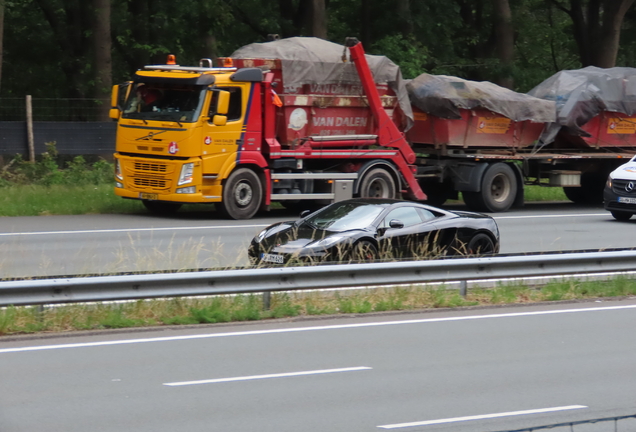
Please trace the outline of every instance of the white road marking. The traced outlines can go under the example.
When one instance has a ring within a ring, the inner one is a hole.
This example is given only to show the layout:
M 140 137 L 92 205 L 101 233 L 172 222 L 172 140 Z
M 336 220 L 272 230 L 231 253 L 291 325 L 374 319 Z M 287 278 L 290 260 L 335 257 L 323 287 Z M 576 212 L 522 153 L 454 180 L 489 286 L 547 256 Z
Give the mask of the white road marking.
M 387 425 L 377 426 L 378 428 L 387 429 L 394 429 L 421 426 L 433 425 L 468 421 L 498 418 L 503 417 L 524 415 L 546 413 L 560 411 L 588 408 L 587 406 L 579 405 L 572 405 L 570 406 L 566 406 L 529 410 L 498 413 L 472 416 L 451 418 L 416 422 Z
M 260 228 L 269 226 L 271 224 L 253 224 L 251 225 L 238 225 L 216 226 L 179 227 L 134 228 L 108 229 L 84 230 L 49 231 L 37 232 L 28 232 L 0 233 L 0 237 L 7 236 L 20 236 L 43 235 L 76 234 L 105 233 L 132 232 L 164 231 L 207 230 L 241 228 Z M 610 213 L 599 213 L 595 214 L 567 214 L 545 215 L 498 216 L 493 216 L 495 220 L 510 219 L 556 218 L 577 217 L 608 216 Z
M 90 230 L 57 231 L 32 232 L 0 233 L 0 237 L 5 236 L 20 236 L 43 235 L 76 234 L 105 233 L 132 232 L 165 231 L 205 230 L 241 228 L 257 228 L 269 226 L 269 224 L 254 224 L 252 225 L 240 225 L 218 226 L 179 227 L 166 227 L 144 228 L 134 228 L 112 229 Z
M 277 378 L 302 376 L 324 374 L 346 372 L 366 370 L 371 370 L 371 367 L 352 367 L 348 368 L 330 369 L 297 372 L 247 376 L 204 380 L 179 382 L 165 383 L 163 385 L 172 387 L 193 385 L 217 383 L 231 382 Z
M 499 314 L 481 315 L 423 319 L 396 321 L 362 323 L 322 326 L 288 328 L 221 333 L 162 337 L 124 340 L 117 340 L 81 343 L 20 347 L 0 349 L 0 354 L 19 352 L 52 350 L 117 345 L 137 344 L 141 343 L 175 341 L 228 337 L 288 333 L 329 330 L 374 327 L 415 324 L 446 322 L 519 317 L 593 312 L 634 309 L 636 305 L 624 305 L 620 306 L 613 306 L 573 309 L 542 311 L 523 312 Z
M 521 219 L 544 218 L 560 218 L 583 217 L 587 217 L 608 216 L 611 214 L 608 212 L 604 213 L 588 214 L 566 214 L 544 215 L 532 215 L 510 216 L 493 216 L 494 220 L 507 219 Z

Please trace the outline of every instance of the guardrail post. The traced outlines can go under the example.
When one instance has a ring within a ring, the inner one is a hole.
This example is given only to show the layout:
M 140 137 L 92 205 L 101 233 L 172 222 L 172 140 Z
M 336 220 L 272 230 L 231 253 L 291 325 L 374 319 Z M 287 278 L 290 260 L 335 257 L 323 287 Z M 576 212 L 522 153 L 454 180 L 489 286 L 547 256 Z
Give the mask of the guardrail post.
M 462 297 L 466 297 L 467 293 L 467 281 L 465 280 L 461 280 L 460 283 L 460 294 Z
M 271 306 L 271 294 L 269 291 L 263 293 L 263 310 L 270 310 Z

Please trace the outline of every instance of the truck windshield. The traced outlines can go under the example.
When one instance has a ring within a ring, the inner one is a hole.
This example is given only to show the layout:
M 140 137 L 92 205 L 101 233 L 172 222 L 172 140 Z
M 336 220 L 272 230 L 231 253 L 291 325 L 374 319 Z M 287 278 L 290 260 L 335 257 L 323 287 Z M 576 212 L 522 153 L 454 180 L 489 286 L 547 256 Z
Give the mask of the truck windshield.
M 127 100 L 122 117 L 132 119 L 152 120 L 186 122 L 194 122 L 199 118 L 205 95 L 205 90 L 204 86 L 184 85 L 164 85 L 153 83 L 135 83 Z

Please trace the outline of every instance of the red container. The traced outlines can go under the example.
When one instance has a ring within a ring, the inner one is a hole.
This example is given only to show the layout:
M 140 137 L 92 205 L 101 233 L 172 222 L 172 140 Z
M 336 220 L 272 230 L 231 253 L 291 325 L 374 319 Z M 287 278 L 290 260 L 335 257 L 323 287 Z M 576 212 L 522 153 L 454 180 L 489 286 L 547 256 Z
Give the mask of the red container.
M 250 67 L 258 67 L 269 70 L 274 73 L 273 87 L 284 105 L 277 109 L 276 135 L 281 145 L 293 146 L 302 138 L 309 136 L 349 135 L 374 134 L 377 129 L 370 111 L 361 85 L 341 84 L 306 84 L 298 86 L 285 85 L 280 60 L 275 59 L 233 59 L 234 66 L 239 68 Z M 395 93 L 385 84 L 378 84 L 377 88 L 384 107 L 398 125 L 401 117 Z
M 461 119 L 445 119 L 433 116 L 414 108 L 415 123 L 413 128 L 407 132 L 407 137 L 410 142 L 429 145 L 468 148 L 521 148 L 531 145 L 538 139 L 546 124 L 529 121 L 514 121 L 504 116 L 485 109 L 460 109 Z
M 564 133 L 560 134 L 559 139 L 565 140 L 580 147 L 604 148 L 613 147 L 636 147 L 636 117 L 617 112 L 603 111 L 584 124 L 580 128 L 592 136 L 588 137 L 570 135 Z

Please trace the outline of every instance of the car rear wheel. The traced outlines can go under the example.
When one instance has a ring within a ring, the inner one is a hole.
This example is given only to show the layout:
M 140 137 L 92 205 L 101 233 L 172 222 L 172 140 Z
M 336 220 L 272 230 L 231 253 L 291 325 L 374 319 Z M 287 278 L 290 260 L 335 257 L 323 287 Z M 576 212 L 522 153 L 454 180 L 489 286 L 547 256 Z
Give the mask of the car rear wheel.
M 378 257 L 378 251 L 374 243 L 370 241 L 366 240 L 362 240 L 353 245 L 351 253 L 351 259 L 354 261 L 360 261 L 371 262 L 375 261 Z
M 486 234 L 482 233 L 478 233 L 473 237 L 469 240 L 467 247 L 467 251 L 469 255 L 486 256 L 494 255 L 495 250 L 495 246 L 493 240 Z
M 629 212 L 619 211 L 611 211 L 612 216 L 617 220 L 620 221 L 627 221 L 631 218 L 633 214 Z

